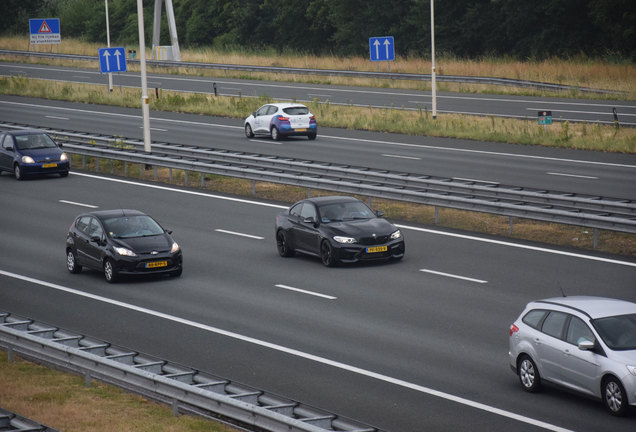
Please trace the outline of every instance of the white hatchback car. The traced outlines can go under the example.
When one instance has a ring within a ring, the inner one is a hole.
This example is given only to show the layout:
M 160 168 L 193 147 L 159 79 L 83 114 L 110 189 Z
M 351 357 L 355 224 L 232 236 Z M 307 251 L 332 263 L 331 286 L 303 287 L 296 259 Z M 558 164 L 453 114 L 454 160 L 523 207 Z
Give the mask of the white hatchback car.
M 274 103 L 264 105 L 245 119 L 244 126 L 246 137 L 251 138 L 258 134 L 271 136 L 275 140 L 279 140 L 284 137 L 289 136 L 306 136 L 311 140 L 315 139 L 317 135 L 317 125 L 315 117 L 305 105 L 294 103 Z
M 535 392 L 540 388 L 542 381 L 550 382 L 587 395 L 601 399 L 611 414 L 619 416 L 625 414 L 630 406 L 636 406 L 636 303 L 609 298 L 586 296 L 574 296 L 545 299 L 529 303 L 519 317 L 510 327 L 509 350 L 510 367 L 518 376 L 524 391 Z

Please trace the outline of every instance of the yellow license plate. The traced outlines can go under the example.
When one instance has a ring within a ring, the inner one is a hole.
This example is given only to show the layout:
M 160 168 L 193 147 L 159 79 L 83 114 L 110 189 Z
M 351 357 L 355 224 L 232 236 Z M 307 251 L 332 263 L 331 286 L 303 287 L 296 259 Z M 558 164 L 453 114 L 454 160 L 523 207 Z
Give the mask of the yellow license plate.
M 57 163 L 45 163 L 41 166 L 44 168 L 48 168 L 57 167 Z
M 388 247 L 386 246 L 379 246 L 375 247 L 371 247 L 366 249 L 367 254 L 368 253 L 371 253 L 384 252 L 388 250 Z
M 307 129 L 305 128 L 298 128 L 294 130 L 296 130 L 296 132 L 306 132 Z
M 150 262 L 146 263 L 146 268 L 152 268 L 163 267 L 167 266 L 167 261 L 160 261 L 156 262 Z

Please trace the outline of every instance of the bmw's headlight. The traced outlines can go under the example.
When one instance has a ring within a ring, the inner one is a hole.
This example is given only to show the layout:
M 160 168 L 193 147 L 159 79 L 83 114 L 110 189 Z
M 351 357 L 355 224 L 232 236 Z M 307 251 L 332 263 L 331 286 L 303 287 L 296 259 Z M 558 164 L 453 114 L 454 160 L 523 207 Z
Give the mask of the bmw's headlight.
M 25 155 L 24 157 L 23 155 L 21 159 L 22 163 L 27 163 L 32 164 L 30 163 L 35 163 L 34 159 L 32 157 L 28 156 Z
M 60 160 L 63 161 L 69 160 L 68 159 L 68 157 L 66 153 L 62 153 L 61 157 L 60 155 Z
M 396 230 L 398 231 L 393 232 L 390 237 L 392 240 L 396 239 L 401 238 L 401 234 L 400 230 Z
M 346 244 L 352 244 L 357 242 L 358 241 L 354 238 L 341 236 L 334 236 L 333 238 L 336 242 Z
M 178 244 L 175 242 L 173 242 L 171 249 L 171 253 L 176 253 L 180 249 Z
M 125 256 L 129 256 L 133 257 L 137 255 L 132 251 L 126 248 L 120 247 L 116 247 L 112 248 L 120 255 Z
M 626 366 L 628 370 L 631 374 L 636 376 L 636 366 L 632 365 L 626 365 Z

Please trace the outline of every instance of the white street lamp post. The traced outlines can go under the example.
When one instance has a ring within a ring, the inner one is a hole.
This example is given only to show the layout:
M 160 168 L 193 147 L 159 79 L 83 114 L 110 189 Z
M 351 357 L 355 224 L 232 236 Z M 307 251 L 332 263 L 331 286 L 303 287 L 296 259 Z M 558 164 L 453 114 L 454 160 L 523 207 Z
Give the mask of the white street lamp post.
M 105 0 L 105 8 L 106 20 L 107 42 L 107 47 L 110 48 L 110 41 L 109 22 L 108 1 L 109 0 Z M 113 92 L 113 82 L 112 73 L 108 73 L 108 86 L 109 92 Z
M 434 28 L 434 0 L 431 0 L 431 56 L 432 60 L 431 77 L 432 99 L 432 118 L 436 119 L 437 112 L 436 99 L 436 78 L 435 55 L 435 51 Z
M 146 62 L 145 55 L 145 38 L 144 33 L 143 10 L 142 0 L 137 0 L 138 20 L 139 35 L 140 55 L 140 60 L 142 88 L 142 103 L 143 125 L 144 146 L 144 150 L 149 153 L 151 152 L 150 125 L 149 114 L 149 103 L 147 87 Z

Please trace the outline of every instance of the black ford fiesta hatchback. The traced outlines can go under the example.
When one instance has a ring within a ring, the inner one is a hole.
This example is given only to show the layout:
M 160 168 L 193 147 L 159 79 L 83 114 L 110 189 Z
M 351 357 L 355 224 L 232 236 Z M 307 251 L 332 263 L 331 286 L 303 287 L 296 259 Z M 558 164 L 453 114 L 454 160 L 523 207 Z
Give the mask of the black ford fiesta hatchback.
M 182 253 L 180 247 L 171 237 L 171 232 L 166 230 L 151 217 L 137 210 L 122 209 L 97 211 L 81 214 L 75 218 L 69 229 L 66 241 L 66 260 L 68 272 L 79 273 L 84 266 L 104 272 L 106 282 L 115 283 L 120 275 L 145 274 L 168 274 L 174 276 L 180 276 L 182 272 Z

